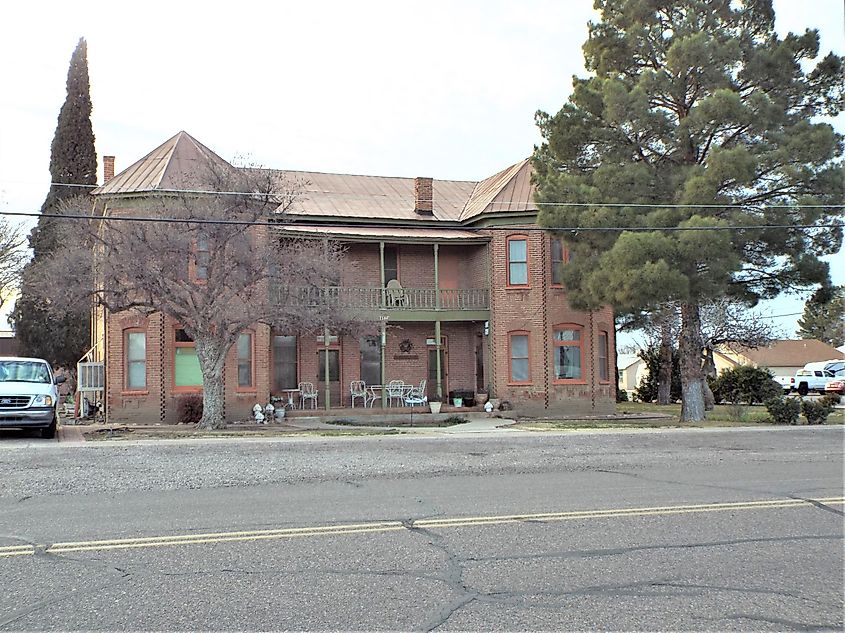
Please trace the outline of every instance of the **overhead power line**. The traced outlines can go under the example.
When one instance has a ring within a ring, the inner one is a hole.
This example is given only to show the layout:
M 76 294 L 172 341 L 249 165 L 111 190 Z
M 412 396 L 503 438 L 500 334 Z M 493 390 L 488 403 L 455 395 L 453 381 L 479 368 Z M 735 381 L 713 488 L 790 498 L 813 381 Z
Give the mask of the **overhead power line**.
M 845 209 L 845 204 L 757 204 L 752 202 L 726 203 L 719 204 L 715 203 L 689 204 L 685 203 L 659 202 L 650 203 L 636 202 L 570 202 L 541 202 L 488 201 L 484 206 L 522 206 L 528 204 L 544 206 L 571 207 L 655 208 L 704 209 L 743 209 L 747 208 L 766 209 Z M 136 193 L 169 194 L 236 196 L 244 196 L 255 195 L 269 198 L 290 196 L 308 199 L 309 193 L 318 194 L 328 194 L 354 200 L 376 200 L 381 203 L 394 201 L 397 205 L 417 201 L 413 196 L 392 196 L 388 194 L 369 194 L 365 195 L 336 191 L 313 191 L 269 193 L 234 191 L 219 191 L 200 189 L 150 189 Z M 93 185 L 50 182 L 49 187 L 72 187 L 93 189 L 105 185 Z M 440 202 L 438 198 L 419 199 L 418 202 Z M 522 208 L 513 210 L 516 212 L 533 211 L 537 209 Z M 115 192 L 119 194 L 136 192 Z M 8 181 L 0 181 L 0 185 Z
M 439 230 L 457 230 L 471 232 L 496 231 L 501 230 L 569 232 L 619 232 L 630 231 L 634 232 L 679 231 L 733 231 L 767 229 L 795 229 L 806 230 L 830 228 L 843 228 L 843 223 L 830 223 L 799 225 L 794 224 L 774 225 L 769 224 L 753 225 L 666 227 L 633 226 L 595 227 L 573 226 L 566 227 L 560 226 L 547 227 L 515 225 L 504 225 L 484 227 L 468 227 L 452 225 L 443 226 L 431 225 L 414 226 L 397 222 L 392 224 L 366 222 L 356 223 L 343 222 L 327 224 L 305 225 L 294 222 L 259 220 L 213 219 L 137 216 L 98 216 L 79 214 L 72 214 L 0 211 L 0 214 L 17 217 L 42 217 L 66 220 L 97 220 L 146 223 L 172 223 L 206 225 L 267 226 L 281 228 L 287 226 L 323 228 L 327 227 L 340 228 L 421 228 Z

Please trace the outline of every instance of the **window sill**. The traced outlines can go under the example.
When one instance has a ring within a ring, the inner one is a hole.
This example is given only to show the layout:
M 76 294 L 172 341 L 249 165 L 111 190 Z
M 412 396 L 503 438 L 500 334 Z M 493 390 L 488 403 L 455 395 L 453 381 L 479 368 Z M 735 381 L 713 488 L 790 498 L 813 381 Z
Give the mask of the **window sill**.
M 587 381 L 582 379 L 553 379 L 551 384 L 558 385 L 588 385 Z
M 201 385 L 196 386 L 186 386 L 174 387 L 172 391 L 179 394 L 198 393 L 202 393 L 203 389 Z
M 533 385 L 533 381 L 530 381 L 526 382 L 510 382 L 506 383 L 508 387 L 509 386 L 529 386 Z
M 124 397 L 147 396 L 150 394 L 149 390 L 121 390 L 120 395 Z

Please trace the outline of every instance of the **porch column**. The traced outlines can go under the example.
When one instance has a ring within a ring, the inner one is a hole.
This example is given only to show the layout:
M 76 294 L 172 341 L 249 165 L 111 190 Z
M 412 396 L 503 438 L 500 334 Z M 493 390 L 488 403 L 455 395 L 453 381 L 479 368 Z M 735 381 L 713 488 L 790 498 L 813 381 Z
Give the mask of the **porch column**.
M 436 360 L 436 366 L 437 396 L 441 398 L 442 402 L 443 395 L 441 357 L 441 320 L 435 320 L 435 338 Z
M 435 308 L 439 310 L 441 306 L 439 282 L 439 261 L 438 257 L 439 251 L 439 244 L 435 243 L 433 246 L 434 266 L 434 275 L 435 297 Z M 439 344 L 439 337 L 438 339 L 438 346 Z
M 384 256 L 385 242 L 379 242 L 380 264 L 380 306 L 384 307 L 386 303 L 385 298 L 385 284 L 386 286 L 385 277 Z
M 382 315 L 380 319 L 380 334 L 381 374 L 380 380 L 382 385 L 381 394 L 381 405 L 383 410 L 386 408 L 387 396 L 385 387 L 386 375 L 385 361 L 386 357 L 385 348 L 386 350 L 386 325 L 388 318 L 386 315 Z
M 324 373 L 325 395 L 325 409 L 330 410 L 330 387 L 329 383 L 330 373 L 329 369 L 330 365 L 329 360 L 330 338 L 328 327 L 324 327 Z

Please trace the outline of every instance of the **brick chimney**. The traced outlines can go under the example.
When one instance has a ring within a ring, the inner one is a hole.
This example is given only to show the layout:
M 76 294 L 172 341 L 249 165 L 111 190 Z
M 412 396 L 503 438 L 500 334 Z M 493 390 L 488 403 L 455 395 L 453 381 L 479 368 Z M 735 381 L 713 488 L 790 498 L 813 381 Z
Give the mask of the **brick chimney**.
M 414 181 L 415 209 L 416 213 L 422 215 L 433 215 L 433 179 L 429 177 L 416 177 Z
M 103 156 L 103 180 L 104 184 L 111 180 L 114 176 L 115 172 L 115 156 Z

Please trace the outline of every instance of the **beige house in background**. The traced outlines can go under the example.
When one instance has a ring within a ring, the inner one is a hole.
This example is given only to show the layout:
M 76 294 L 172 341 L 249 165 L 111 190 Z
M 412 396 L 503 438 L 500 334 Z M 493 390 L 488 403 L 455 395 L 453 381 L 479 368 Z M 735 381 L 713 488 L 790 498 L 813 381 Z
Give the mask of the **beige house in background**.
M 833 347 L 821 341 L 813 339 L 800 339 L 796 340 L 775 340 L 769 346 L 752 349 L 737 345 L 725 345 L 714 351 L 714 359 L 716 367 L 718 373 L 742 365 L 748 365 L 769 368 L 775 376 L 792 376 L 808 363 L 845 358 L 845 354 Z
M 617 358 L 618 382 L 618 386 L 620 390 L 624 390 L 631 396 L 640 383 L 641 379 L 649 372 L 645 362 L 637 354 L 619 354 Z

